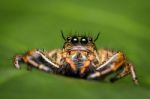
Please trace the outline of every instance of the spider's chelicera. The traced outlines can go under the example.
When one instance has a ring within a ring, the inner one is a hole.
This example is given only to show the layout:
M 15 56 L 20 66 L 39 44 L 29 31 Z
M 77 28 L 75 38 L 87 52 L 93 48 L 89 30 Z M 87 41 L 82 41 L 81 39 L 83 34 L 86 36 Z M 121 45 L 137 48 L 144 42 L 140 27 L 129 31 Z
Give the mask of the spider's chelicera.
M 77 35 L 65 37 L 63 33 L 64 32 L 61 32 L 64 40 L 65 41 L 62 49 L 55 49 L 51 51 L 44 51 L 37 49 L 30 50 L 28 51 L 24 54 L 15 56 L 13 62 L 16 68 L 20 70 L 20 64 L 22 63 L 26 63 L 28 68 L 26 69 L 31 70 L 33 67 L 46 72 L 58 74 L 75 77 L 91 80 L 91 79 L 102 80 L 111 74 L 115 74 L 114 75 L 110 80 L 112 82 L 116 81 L 126 76 L 127 75 L 131 74 L 133 80 L 135 84 L 138 84 L 138 82 L 134 67 L 130 62 L 129 63 L 122 52 L 120 52 L 104 49 L 97 49 L 95 43 L 99 36 L 99 32 L 95 39 L 89 36 L 83 36 Z

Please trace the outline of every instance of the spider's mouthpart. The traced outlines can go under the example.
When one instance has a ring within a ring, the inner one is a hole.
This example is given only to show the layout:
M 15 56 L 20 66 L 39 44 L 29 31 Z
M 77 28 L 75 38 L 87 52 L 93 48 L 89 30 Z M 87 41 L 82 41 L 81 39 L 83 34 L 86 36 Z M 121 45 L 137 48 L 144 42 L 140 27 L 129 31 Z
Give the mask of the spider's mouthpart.
M 89 50 L 85 47 L 81 46 L 74 46 L 69 49 L 71 51 L 87 51 Z
M 78 69 L 82 68 L 80 67 L 83 66 L 83 62 L 88 59 L 87 58 L 86 56 L 82 54 L 82 52 L 77 51 L 77 52 L 72 55 L 71 54 L 71 59 L 74 63 L 74 65 L 75 63 Z

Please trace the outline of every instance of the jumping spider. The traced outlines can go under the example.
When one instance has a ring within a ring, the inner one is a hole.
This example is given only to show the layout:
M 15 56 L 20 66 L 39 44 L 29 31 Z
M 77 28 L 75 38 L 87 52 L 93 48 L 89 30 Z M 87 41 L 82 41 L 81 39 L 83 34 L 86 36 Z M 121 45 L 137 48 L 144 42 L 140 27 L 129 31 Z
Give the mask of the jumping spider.
M 20 69 L 20 64 L 22 63 L 26 63 L 27 65 L 28 70 L 32 69 L 34 67 L 40 70 L 42 70 L 46 72 L 64 75 L 69 76 L 77 77 L 87 79 L 89 80 L 94 79 L 102 80 L 103 79 L 111 74 L 116 74 L 109 81 L 114 82 L 130 74 L 135 84 L 138 84 L 138 82 L 134 67 L 131 63 L 129 63 L 122 52 L 112 51 L 113 50 L 99 49 L 97 50 L 95 43 L 99 36 L 99 32 L 95 39 L 89 36 L 83 36 L 77 35 L 65 37 L 62 31 L 61 33 L 63 38 L 65 42 L 62 49 L 57 49 L 50 51 L 44 51 L 36 49 L 30 50 L 26 53 L 22 55 L 18 55 L 14 57 L 13 63 L 17 69 Z

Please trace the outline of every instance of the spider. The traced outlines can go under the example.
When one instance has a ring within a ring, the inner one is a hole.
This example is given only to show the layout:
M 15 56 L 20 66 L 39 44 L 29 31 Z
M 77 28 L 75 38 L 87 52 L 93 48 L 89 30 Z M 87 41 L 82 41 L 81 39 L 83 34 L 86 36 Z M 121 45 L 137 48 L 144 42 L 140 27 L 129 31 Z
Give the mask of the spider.
M 13 59 L 13 63 L 17 69 L 21 68 L 20 64 L 22 63 L 26 63 L 27 65 L 27 69 L 30 70 L 33 68 L 37 68 L 37 69 L 45 71 L 45 72 L 57 74 L 74 77 L 86 79 L 91 80 L 103 80 L 108 76 L 112 74 L 114 75 L 110 78 L 110 82 L 114 82 L 130 74 L 134 83 L 138 85 L 138 80 L 136 75 L 134 66 L 129 62 L 128 61 L 122 52 L 109 50 L 107 49 L 97 49 L 95 43 L 99 37 L 100 33 L 98 33 L 95 39 L 93 37 L 89 36 L 77 35 L 69 36 L 65 37 L 63 32 L 61 30 L 62 37 L 64 40 L 63 48 L 61 49 L 55 49 L 51 51 L 45 51 L 37 49 L 33 49 L 28 51 L 24 54 L 20 55 L 16 55 Z

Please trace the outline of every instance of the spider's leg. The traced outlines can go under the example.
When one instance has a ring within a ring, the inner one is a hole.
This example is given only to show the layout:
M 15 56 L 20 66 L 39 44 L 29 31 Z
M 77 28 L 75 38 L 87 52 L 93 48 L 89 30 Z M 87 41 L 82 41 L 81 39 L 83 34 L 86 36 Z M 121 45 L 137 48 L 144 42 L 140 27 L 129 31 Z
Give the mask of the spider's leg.
M 85 75 L 85 71 L 89 69 L 91 69 L 95 66 L 91 66 L 92 62 L 95 58 L 95 56 L 93 54 L 88 56 L 88 60 L 86 60 L 83 64 L 83 66 L 81 66 L 80 75 L 83 76 Z
M 118 74 L 109 80 L 112 82 L 114 82 L 128 75 L 129 74 L 131 74 L 133 82 L 137 85 L 138 85 L 138 80 L 134 69 L 133 65 L 129 63 L 125 63 L 123 70 L 123 71 Z
M 133 82 L 138 85 L 139 83 L 135 70 L 134 66 L 130 63 L 129 62 L 130 71 L 132 78 Z
M 114 82 L 126 76 L 130 73 L 130 68 L 128 63 L 124 63 L 126 64 L 121 68 L 124 70 L 119 71 L 115 76 L 110 79 L 111 82 Z
M 35 61 L 35 58 L 34 60 L 31 58 L 29 58 L 28 61 L 28 65 L 30 65 L 30 67 L 35 67 L 46 72 L 52 72 L 53 71 L 50 67 L 45 65 L 45 64 L 38 62 Z
M 20 69 L 21 68 L 20 64 L 25 63 L 23 58 L 25 57 L 22 55 L 18 55 L 13 58 L 13 63 L 17 69 Z M 29 65 L 27 66 L 27 70 L 31 70 L 33 68 L 31 67 L 33 66 Z
M 20 68 L 20 65 L 18 65 L 22 62 L 27 64 L 31 67 L 34 67 L 44 71 L 49 72 L 57 70 L 59 67 L 58 65 L 54 63 L 45 56 L 41 51 L 37 50 L 30 50 L 32 51 L 28 51 L 25 55 L 21 56 L 16 56 L 15 59 L 14 63 L 16 67 L 16 68 Z
M 88 60 L 84 62 L 83 67 L 82 65 L 80 71 L 80 75 L 82 78 L 85 74 L 85 72 L 88 68 L 89 69 L 91 61 Z
M 20 64 L 24 62 L 22 56 L 20 55 L 16 55 L 18 56 L 14 56 L 13 59 L 13 63 L 17 69 L 20 69 Z
M 92 79 L 104 77 L 105 76 L 116 71 L 117 71 L 117 69 L 121 67 L 124 63 L 125 62 L 125 58 L 123 54 L 124 53 L 119 52 L 117 53 L 110 58 L 107 62 L 99 66 L 96 70 L 96 72 L 88 76 L 88 79 Z
M 67 57 L 66 59 L 65 57 L 65 60 L 69 65 L 71 67 L 72 71 L 76 73 L 77 71 L 76 65 L 74 63 L 71 59 Z

